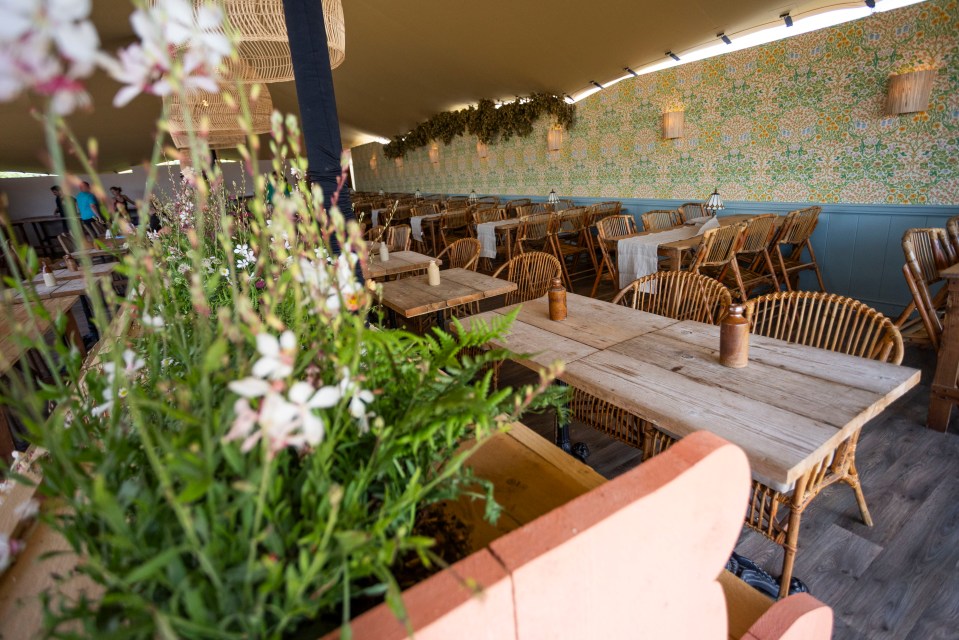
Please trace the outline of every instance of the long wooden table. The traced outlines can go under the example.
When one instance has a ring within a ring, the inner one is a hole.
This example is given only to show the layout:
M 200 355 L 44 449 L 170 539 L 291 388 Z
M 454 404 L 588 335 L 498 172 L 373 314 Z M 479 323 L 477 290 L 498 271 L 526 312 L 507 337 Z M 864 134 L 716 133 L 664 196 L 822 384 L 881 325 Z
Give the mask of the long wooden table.
M 751 499 L 749 513 L 767 512 L 766 502 L 783 500 L 787 516 L 774 536 L 772 523 L 764 534 L 785 549 L 779 597 L 787 595 L 798 545 L 798 535 L 802 512 L 823 487 L 822 470 L 849 448 L 840 446 L 853 441 L 863 424 L 919 383 L 918 370 L 757 336 L 750 336 L 750 363 L 745 369 L 729 369 L 718 363 L 719 327 L 688 321 L 676 321 L 627 308 L 636 318 L 624 324 L 615 305 L 568 293 L 568 320 L 561 322 L 548 321 L 543 300 L 524 304 L 509 334 L 493 345 L 536 355 L 517 360 L 535 370 L 558 359 L 566 364 L 560 381 L 645 421 L 668 438 L 681 438 L 702 429 L 712 432 L 740 447 L 749 460 L 758 495 L 768 497 Z M 568 425 L 557 430 L 557 444 L 570 452 Z M 513 310 L 509 307 L 472 317 L 488 320 Z
M 566 365 L 560 379 L 650 422 L 677 438 L 702 429 L 709 430 L 741 447 L 749 458 L 754 476 L 766 485 L 785 491 L 860 426 L 920 382 L 918 370 L 757 336 L 750 336 L 750 365 L 743 369 L 730 369 L 718 363 L 719 327 L 688 321 L 682 322 L 574 294 L 568 294 L 568 319 L 559 323 L 548 320 L 546 298 L 524 303 L 508 336 L 496 345 L 518 352 L 536 354 L 519 362 L 536 369 L 560 359 Z M 485 319 L 509 313 L 516 305 L 474 316 Z
M 938 354 L 936 370 L 932 384 L 929 410 L 927 420 L 927 427 L 943 432 L 947 430 L 954 405 L 959 404 L 959 264 L 955 264 L 940 272 L 941 277 L 946 281 L 947 295 L 946 309 Z

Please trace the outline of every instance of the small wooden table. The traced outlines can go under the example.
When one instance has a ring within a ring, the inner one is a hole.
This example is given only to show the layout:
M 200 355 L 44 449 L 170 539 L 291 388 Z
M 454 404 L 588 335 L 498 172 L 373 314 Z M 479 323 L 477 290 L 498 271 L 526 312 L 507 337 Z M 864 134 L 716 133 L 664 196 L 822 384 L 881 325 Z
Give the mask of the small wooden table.
M 442 260 L 427 255 L 412 251 L 390 252 L 388 262 L 381 262 L 378 253 L 371 252 L 369 260 L 364 274 L 368 279 L 377 280 L 405 273 L 425 270 L 431 261 L 436 261 L 438 266 L 442 264 Z
M 24 242 L 29 244 L 29 239 L 26 232 L 26 227 L 31 227 L 39 245 L 39 252 L 47 256 L 52 256 L 56 254 L 58 250 L 56 239 L 56 233 L 52 238 L 47 232 L 47 225 L 52 224 L 56 224 L 60 225 L 60 230 L 67 230 L 67 220 L 57 215 L 52 215 L 48 216 L 38 216 L 27 218 L 23 218 L 11 221 L 11 225 L 15 231 L 20 233 Z
M 381 303 L 407 319 L 435 312 L 441 322 L 444 312 L 455 307 L 488 298 L 506 294 L 518 289 L 515 283 L 461 268 L 442 270 L 440 286 L 429 286 L 427 274 L 383 283 Z
M 947 430 L 954 405 L 959 404 L 959 263 L 940 271 L 940 276 L 946 281 L 947 295 L 946 309 L 937 360 L 937 365 L 931 388 L 930 405 L 927 420 L 927 427 L 942 432 Z
M 36 292 L 38 299 L 43 300 L 73 296 L 84 295 L 88 293 L 86 284 L 86 280 L 81 277 L 57 282 L 56 286 L 52 287 L 48 287 L 42 283 L 42 279 L 40 284 L 30 284 Z M 95 276 L 96 282 L 101 285 L 112 281 L 112 273 L 107 273 Z M 14 303 L 24 301 L 21 293 L 17 292 L 8 298 Z
M 84 278 L 84 274 L 83 270 L 73 271 L 64 268 L 53 271 L 53 275 L 59 283 L 71 280 L 79 280 Z M 101 263 L 92 265 L 90 270 L 93 275 L 100 276 L 111 275 L 119 263 L 115 262 Z M 36 275 L 31 282 L 38 285 L 43 284 L 43 273 Z
M 0 314 L 0 375 L 4 375 L 24 354 L 24 347 L 17 341 L 13 339 L 14 333 L 22 331 L 24 327 L 30 326 L 33 322 L 30 318 L 30 310 L 27 305 L 17 303 L 7 305 L 7 311 Z M 43 305 L 53 319 L 62 314 L 67 314 L 67 328 L 66 333 L 81 352 L 86 353 L 80 336 L 76 321 L 70 311 L 79 300 L 79 295 L 73 294 L 43 301 Z M 52 327 L 51 322 L 43 318 L 37 317 L 32 333 L 36 335 L 43 335 Z

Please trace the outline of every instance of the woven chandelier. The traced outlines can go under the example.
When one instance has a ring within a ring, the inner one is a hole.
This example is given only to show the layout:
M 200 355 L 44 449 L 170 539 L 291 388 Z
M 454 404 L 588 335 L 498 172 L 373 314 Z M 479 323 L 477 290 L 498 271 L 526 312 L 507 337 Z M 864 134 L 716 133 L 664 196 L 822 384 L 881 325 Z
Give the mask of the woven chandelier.
M 194 92 L 185 97 L 170 96 L 163 99 L 168 115 L 169 130 L 175 146 L 180 149 L 189 147 L 189 126 L 196 131 L 203 131 L 210 150 L 234 148 L 246 142 L 246 135 L 240 126 L 238 119 L 241 115 L 239 90 L 233 88 L 222 88 L 219 93 Z M 271 129 L 271 115 L 274 107 L 268 88 L 262 87 L 257 100 L 253 101 L 250 90 L 244 87 L 252 124 L 252 132 L 257 134 L 268 133 Z M 188 111 L 191 123 L 188 125 L 186 115 Z
M 227 22 L 234 33 L 237 44 L 237 53 L 242 63 L 238 69 L 235 61 L 227 61 L 225 75 L 241 82 L 277 82 L 294 80 L 294 76 L 282 0 L 218 0 L 224 11 Z M 345 24 L 341 0 L 322 0 L 322 4 L 331 68 L 336 69 L 345 60 Z M 198 7 L 207 0 L 194 0 L 194 6 Z

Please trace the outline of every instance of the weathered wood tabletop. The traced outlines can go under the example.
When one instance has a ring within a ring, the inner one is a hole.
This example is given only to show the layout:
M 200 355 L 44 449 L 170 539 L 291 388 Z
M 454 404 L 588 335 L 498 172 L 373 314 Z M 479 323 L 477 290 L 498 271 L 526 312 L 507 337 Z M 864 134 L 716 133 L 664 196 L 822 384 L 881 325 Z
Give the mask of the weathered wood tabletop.
M 431 261 L 436 261 L 438 266 L 442 264 L 442 260 L 427 255 L 412 251 L 397 251 L 389 253 L 389 260 L 385 262 L 380 261 L 378 253 L 371 253 L 365 275 L 369 279 L 375 280 L 386 277 L 416 271 L 425 270 Z
M 13 364 L 17 362 L 23 355 L 25 349 L 18 341 L 13 339 L 14 332 L 29 327 L 32 323 L 27 305 L 5 303 L 6 309 L 0 316 L 0 375 L 5 374 Z M 75 332 L 79 338 L 75 320 L 70 312 L 71 308 L 79 301 L 79 296 L 75 294 L 43 301 L 43 305 L 54 319 L 60 314 L 68 314 L 68 324 L 67 333 L 71 335 Z M 37 317 L 34 332 L 41 335 L 47 332 L 52 326 L 51 322 L 43 318 Z M 79 347 L 82 351 L 82 340 L 79 340 Z
M 58 269 L 52 272 L 58 282 L 81 279 L 85 278 L 83 270 L 73 271 L 65 269 Z M 119 263 L 115 262 L 99 263 L 91 266 L 91 273 L 98 276 L 112 274 Z M 32 279 L 35 284 L 43 284 L 43 273 L 37 275 Z
M 710 430 L 746 451 L 756 480 L 783 491 L 864 423 L 919 383 L 919 370 L 750 335 L 750 365 L 743 369 L 725 368 L 718 363 L 719 327 L 687 321 L 681 322 L 568 293 L 569 318 L 561 323 L 547 320 L 545 300 L 524 304 L 509 335 L 497 345 L 519 352 L 539 352 L 522 364 L 536 369 L 559 359 L 567 364 L 561 380 L 651 422 L 673 436 L 682 437 L 698 430 Z M 509 308 L 478 315 L 487 318 L 508 312 Z M 622 313 L 633 316 L 625 326 Z M 609 336 L 604 344 L 594 336 Z
M 60 281 L 53 287 L 49 287 L 41 283 L 31 285 L 37 294 L 38 299 L 43 300 L 81 295 L 85 295 L 88 293 L 85 279 L 80 278 Z M 14 303 L 23 301 L 23 297 L 21 293 L 11 290 L 4 292 L 7 300 Z M 107 273 L 100 275 L 95 275 L 95 281 L 101 285 L 108 284 L 112 279 L 112 273 Z
M 515 283 L 465 269 L 457 268 L 441 271 L 441 283 L 437 286 L 430 286 L 426 274 L 383 283 L 381 301 L 384 305 L 403 316 L 409 318 L 440 311 L 514 291 L 518 287 Z

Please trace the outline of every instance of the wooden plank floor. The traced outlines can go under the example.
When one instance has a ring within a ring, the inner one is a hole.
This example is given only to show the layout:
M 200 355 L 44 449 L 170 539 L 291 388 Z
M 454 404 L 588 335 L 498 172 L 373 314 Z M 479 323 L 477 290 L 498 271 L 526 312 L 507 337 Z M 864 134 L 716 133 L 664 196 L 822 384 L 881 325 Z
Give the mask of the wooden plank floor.
M 904 365 L 923 368 L 923 383 L 865 426 L 857 452 L 857 461 L 866 498 L 875 524 L 872 528 L 862 524 L 851 488 L 842 484 L 828 488 L 814 501 L 803 516 L 794 575 L 806 582 L 814 596 L 834 608 L 836 640 L 882 639 L 959 638 L 959 417 L 954 416 L 947 435 L 924 429 L 934 358 L 930 352 L 908 347 Z M 640 452 L 575 422 L 572 427 L 572 442 L 586 442 L 592 451 L 587 463 L 607 478 L 615 477 L 640 463 Z M 775 575 L 779 575 L 782 558 L 781 548 L 754 532 L 744 530 L 736 549 Z M 504 365 L 500 383 L 513 385 L 534 381 L 530 373 L 518 365 Z M 545 437 L 553 438 L 554 421 L 551 415 L 525 417 L 523 422 Z

